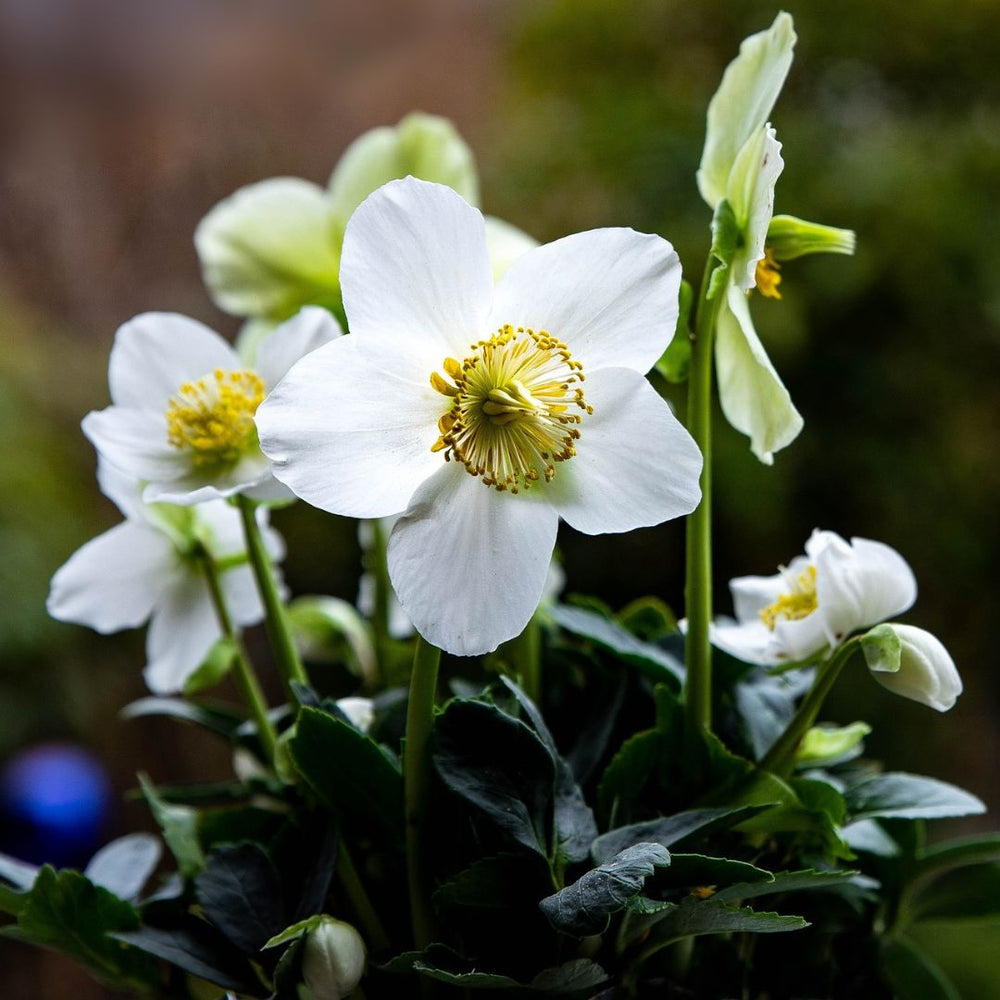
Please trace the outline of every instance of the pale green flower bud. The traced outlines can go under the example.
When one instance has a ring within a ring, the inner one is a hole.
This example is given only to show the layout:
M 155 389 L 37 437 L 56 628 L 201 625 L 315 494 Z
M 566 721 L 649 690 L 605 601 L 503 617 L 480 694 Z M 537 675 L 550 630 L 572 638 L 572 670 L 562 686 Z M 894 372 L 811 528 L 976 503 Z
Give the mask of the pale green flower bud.
M 315 927 L 309 931 L 303 948 L 302 971 L 304 982 L 314 1000 L 339 1000 L 350 995 L 356 988 L 364 972 L 366 959 L 365 945 L 358 931 L 348 923 L 323 915 Z
M 766 244 L 776 261 L 785 261 L 816 253 L 833 253 L 851 255 L 855 252 L 855 231 L 813 223 L 788 215 L 780 215 L 772 218 L 767 231 Z
M 912 626 L 892 623 L 879 626 L 863 636 L 862 646 L 868 666 L 877 682 L 895 693 L 919 702 L 940 711 L 946 711 L 952 707 L 964 687 L 954 662 L 941 642 L 929 632 Z
M 871 728 L 866 722 L 858 721 L 842 727 L 824 726 L 811 727 L 806 733 L 800 743 L 795 755 L 797 764 L 815 766 L 847 758 L 860 752 L 861 741 L 871 732 Z

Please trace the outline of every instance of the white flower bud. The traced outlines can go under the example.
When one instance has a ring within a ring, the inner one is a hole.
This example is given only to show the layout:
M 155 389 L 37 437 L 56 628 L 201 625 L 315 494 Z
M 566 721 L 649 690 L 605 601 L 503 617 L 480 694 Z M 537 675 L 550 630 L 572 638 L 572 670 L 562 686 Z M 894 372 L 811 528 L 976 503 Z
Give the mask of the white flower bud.
M 929 632 L 913 626 L 892 623 L 875 629 L 864 638 L 863 647 L 869 668 L 877 682 L 895 693 L 919 702 L 940 711 L 946 711 L 952 707 L 964 687 L 953 660 L 941 642 Z M 886 641 L 890 631 L 895 641 Z
M 358 931 L 351 924 L 323 915 L 314 929 L 309 932 L 303 950 L 302 973 L 305 984 L 315 1000 L 339 1000 L 350 995 L 358 984 L 364 972 L 366 959 L 365 945 Z

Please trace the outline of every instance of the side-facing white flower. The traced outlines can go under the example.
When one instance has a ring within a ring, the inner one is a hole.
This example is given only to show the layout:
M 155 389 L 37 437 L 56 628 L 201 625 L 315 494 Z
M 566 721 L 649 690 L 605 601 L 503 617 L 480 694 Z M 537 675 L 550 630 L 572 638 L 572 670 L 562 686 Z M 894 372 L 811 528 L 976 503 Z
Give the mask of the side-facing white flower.
M 450 186 L 471 203 L 478 204 L 479 184 L 473 153 L 447 118 L 413 112 L 394 126 L 384 126 L 367 131 L 347 148 L 334 170 L 326 189 L 303 179 L 288 177 L 273 178 L 243 187 L 214 207 L 197 226 L 195 241 L 206 286 L 215 303 L 226 312 L 258 321 L 279 322 L 306 304 L 322 305 L 339 313 L 341 306 L 339 269 L 343 237 L 350 215 L 370 193 L 389 181 L 411 175 Z M 495 218 L 487 223 L 495 269 L 502 272 L 516 256 L 537 244 L 530 236 Z
M 862 645 L 868 666 L 877 681 L 892 692 L 921 703 L 942 712 L 951 709 L 963 689 L 962 681 L 952 658 L 941 642 L 931 633 L 913 626 L 895 623 L 890 623 L 873 630 L 864 637 Z
M 53 618 L 90 627 L 103 634 L 142 626 L 148 619 L 146 683 L 155 694 L 178 693 L 222 634 L 197 552 L 202 550 L 217 563 L 221 589 L 234 625 L 245 626 L 261 621 L 264 614 L 250 568 L 246 564 L 240 514 L 221 499 L 190 507 L 143 503 L 140 484 L 102 461 L 97 472 L 101 489 L 117 506 L 126 520 L 82 546 L 53 576 L 47 607 Z M 265 528 L 265 542 L 274 559 L 283 555 L 283 543 L 277 533 L 266 527 L 267 509 L 259 508 L 257 517 Z
M 253 419 L 257 406 L 294 363 L 314 349 L 342 335 L 337 321 L 324 310 L 311 306 L 283 324 L 260 342 L 253 365 L 241 357 L 223 338 L 199 322 L 177 314 L 145 313 L 124 324 L 117 332 L 109 363 L 110 408 L 88 414 L 82 428 L 106 462 L 145 484 L 144 500 L 190 504 L 244 493 L 258 500 L 289 499 L 291 494 L 272 478 L 270 463 L 260 450 Z
M 893 548 L 876 541 L 855 537 L 849 543 L 834 532 L 815 530 L 806 544 L 806 552 L 771 577 L 747 576 L 729 581 L 737 622 L 719 621 L 712 626 L 711 643 L 745 662 L 768 665 L 802 661 L 828 653 L 854 632 L 883 621 L 908 609 L 916 599 L 916 581 L 907 563 Z
M 351 336 L 328 345 L 294 367 L 256 414 L 262 446 L 275 463 L 275 474 L 303 499 L 332 512 L 370 518 L 402 513 L 387 546 L 390 577 L 403 607 L 425 639 L 450 652 L 469 655 L 487 652 L 524 629 L 542 594 L 560 517 L 585 534 L 625 531 L 689 513 L 699 502 L 700 451 L 644 376 L 668 344 L 676 325 L 680 266 L 672 247 L 661 238 L 618 228 L 581 233 L 529 251 L 493 286 L 481 214 L 448 188 L 411 179 L 387 184 L 368 198 L 353 216 L 345 238 L 341 275 Z

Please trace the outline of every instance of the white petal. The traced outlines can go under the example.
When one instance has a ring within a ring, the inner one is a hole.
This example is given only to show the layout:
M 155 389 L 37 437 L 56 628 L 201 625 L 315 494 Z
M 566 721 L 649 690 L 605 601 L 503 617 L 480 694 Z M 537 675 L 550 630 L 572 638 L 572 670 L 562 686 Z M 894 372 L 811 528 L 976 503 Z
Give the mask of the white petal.
M 339 323 L 327 310 L 317 307 L 305 307 L 291 319 L 285 322 L 263 338 L 257 346 L 254 368 L 268 389 L 273 388 L 296 362 L 313 350 L 343 335 Z
M 630 368 L 645 374 L 660 357 L 675 333 L 682 266 L 669 243 L 659 237 L 621 228 L 596 230 L 575 234 L 529 251 L 517 259 L 496 286 L 490 329 L 509 323 L 546 331 L 565 342 L 588 376 L 602 367 Z
M 794 620 L 780 619 L 776 621 L 773 636 L 773 648 L 781 653 L 781 660 L 788 661 L 806 660 L 824 652 L 837 643 L 831 637 L 827 621 L 820 608 L 802 618 Z
M 744 240 L 732 259 L 732 279 L 741 290 L 746 291 L 756 286 L 756 264 L 763 258 L 766 239 L 773 212 L 775 184 L 785 164 L 780 154 L 781 144 L 776 139 L 774 130 L 767 124 L 749 139 L 739 154 L 730 177 L 728 197 Z
M 770 576 L 746 576 L 732 579 L 729 584 L 736 617 L 740 623 L 760 620 L 760 611 L 774 603 L 786 589 L 785 579 L 780 573 Z
M 466 350 L 469 344 L 482 338 L 487 333 L 486 318 L 493 286 L 481 214 L 450 189 L 411 178 L 387 184 L 370 196 L 351 217 L 344 240 L 340 277 L 350 334 L 401 343 L 415 338 L 435 348 L 441 359 Z
M 141 522 L 147 519 L 146 504 L 141 500 L 142 482 L 134 477 L 123 472 L 99 455 L 98 460 L 97 479 L 101 492 L 110 499 L 127 519 Z
M 125 474 L 137 480 L 167 482 L 179 479 L 188 473 L 190 466 L 190 457 L 169 444 L 165 413 L 115 406 L 89 413 L 81 424 L 85 435 L 98 450 L 102 458 Z
M 275 475 L 305 501 L 331 512 L 360 517 L 379 517 L 403 511 L 417 486 L 444 464 L 441 455 L 430 452 L 439 435 L 437 421 L 449 402 L 430 386 L 429 375 L 440 364 L 414 357 L 407 344 L 396 346 L 354 334 L 315 350 L 295 366 L 257 410 L 256 420 L 262 447 L 273 463 Z
M 484 220 L 486 240 L 494 282 L 498 280 L 520 256 L 539 245 L 538 241 L 523 231 L 509 223 L 496 217 L 486 216 Z
M 159 695 L 173 694 L 181 690 L 188 677 L 199 667 L 213 644 L 222 634 L 211 603 L 207 586 L 201 577 L 193 572 L 189 572 L 176 579 L 160 598 L 150 623 L 146 641 L 147 661 L 144 677 L 150 690 Z
M 366 197 L 383 184 L 411 175 L 426 181 L 441 183 L 453 189 L 471 204 L 478 204 L 478 180 L 473 154 L 450 121 L 442 117 L 416 112 L 406 116 L 395 127 L 385 126 L 370 130 L 353 142 L 344 153 L 331 177 L 329 186 L 332 209 L 337 219 L 345 222 Z
M 773 463 L 773 453 L 789 444 L 802 429 L 803 421 L 767 355 L 754 329 L 746 296 L 736 285 L 730 285 L 726 291 L 726 300 L 720 309 L 716 334 L 715 356 L 721 409 L 732 426 L 751 437 L 751 450 L 765 464 Z
M 173 547 L 165 536 L 144 524 L 124 522 L 86 543 L 57 571 L 52 580 L 47 605 L 48 613 L 56 619 L 88 626 L 103 634 L 136 627 L 147 621 L 177 562 Z
M 117 331 L 109 362 L 109 384 L 112 401 L 119 406 L 164 412 L 171 396 L 177 392 L 182 383 L 198 379 L 218 368 L 237 371 L 241 365 L 235 352 L 225 340 L 207 326 L 185 316 L 169 313 L 144 313 L 121 326 Z
M 880 542 L 852 537 L 850 548 L 846 552 L 839 545 L 827 544 L 816 555 L 816 590 L 819 609 L 833 638 L 838 642 L 854 631 L 886 620 L 908 609 L 916 599 L 917 588 L 915 578 L 908 564 L 894 549 Z
M 790 68 L 796 37 L 791 16 L 782 11 L 769 29 L 746 38 L 741 45 L 739 55 L 728 66 L 718 89 L 709 104 L 705 145 L 697 177 L 699 191 L 707 203 L 713 208 L 725 195 L 729 175 L 737 154 L 751 134 L 767 121 Z
M 148 503 L 157 502 L 188 506 L 229 497 L 245 492 L 249 494 L 271 479 L 271 464 L 264 454 L 256 449 L 245 454 L 232 467 L 202 471 L 192 468 L 190 462 L 182 475 L 167 482 L 149 482 L 143 493 L 143 499 Z
M 283 318 L 305 304 L 336 305 L 338 298 L 338 243 L 342 230 L 337 227 L 325 189 L 304 180 L 285 177 L 271 179 L 242 188 L 215 206 L 199 224 L 194 237 L 205 283 L 215 303 L 225 311 L 238 316 L 263 316 Z
M 459 655 L 478 655 L 521 633 L 541 599 L 559 521 L 555 510 L 542 500 L 495 491 L 454 463 L 445 467 L 419 489 L 405 515 L 398 521 L 388 545 L 388 565 L 392 583 L 403 607 L 422 636 L 441 649 Z
M 940 711 L 946 711 L 952 707 L 963 689 L 961 678 L 948 651 L 933 634 L 909 625 L 893 624 L 892 627 L 901 643 L 901 655 L 899 669 L 894 672 L 884 672 L 873 669 L 872 674 L 878 682 L 895 693 L 919 702 Z
M 710 640 L 713 645 L 744 662 L 770 666 L 781 662 L 781 658 L 772 641 L 773 635 L 760 619 L 754 620 L 739 624 L 725 619 L 720 619 L 710 624 Z
M 586 399 L 595 412 L 584 417 L 575 457 L 557 465 L 552 485 L 540 488 L 570 526 L 587 534 L 625 531 L 656 524 L 691 512 L 700 502 L 699 478 L 702 467 L 702 455 L 691 437 L 675 417 L 667 403 L 654 391 L 643 376 L 632 370 L 607 368 L 597 372 L 585 382 Z
M 221 576 L 220 583 L 228 609 L 234 623 L 239 626 L 255 625 L 264 619 L 265 614 L 254 575 L 252 569 L 247 565 L 227 569 Z

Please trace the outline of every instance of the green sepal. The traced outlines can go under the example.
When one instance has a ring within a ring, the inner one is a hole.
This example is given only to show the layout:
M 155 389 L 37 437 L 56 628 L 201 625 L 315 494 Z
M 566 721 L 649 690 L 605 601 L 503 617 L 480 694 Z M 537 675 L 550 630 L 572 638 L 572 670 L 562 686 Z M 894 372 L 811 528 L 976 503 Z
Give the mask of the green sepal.
M 892 625 L 886 624 L 880 624 L 861 637 L 861 645 L 868 668 L 872 671 L 894 673 L 899 671 L 901 663 L 902 647 L 901 641 Z
M 191 696 L 220 683 L 231 671 L 239 655 L 239 648 L 235 639 L 224 635 L 215 642 L 200 665 L 186 680 L 183 687 L 183 695 Z

